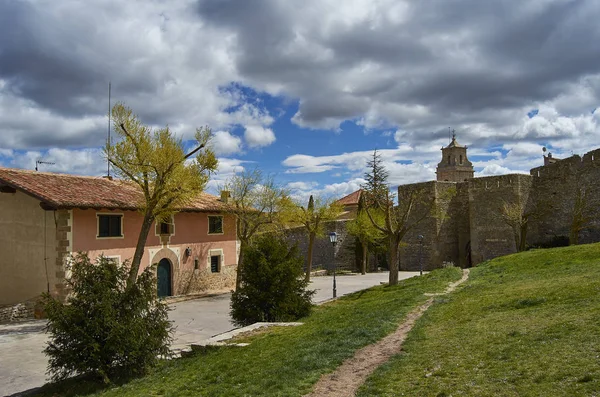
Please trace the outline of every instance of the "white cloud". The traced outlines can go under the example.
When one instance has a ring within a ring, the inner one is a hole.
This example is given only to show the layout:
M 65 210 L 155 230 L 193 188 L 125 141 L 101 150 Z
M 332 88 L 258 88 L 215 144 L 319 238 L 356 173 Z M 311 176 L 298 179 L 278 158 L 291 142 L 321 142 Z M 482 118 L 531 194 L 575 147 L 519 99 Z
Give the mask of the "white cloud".
M 248 125 L 245 129 L 244 137 L 246 142 L 249 147 L 254 148 L 258 148 L 268 146 L 276 141 L 275 135 L 271 129 L 255 125 Z
M 221 155 L 236 154 L 242 152 L 242 142 L 241 138 L 226 131 L 218 131 L 214 133 L 212 141 L 213 146 L 216 154 Z
M 38 159 L 46 162 L 38 165 L 38 169 L 41 171 L 97 176 L 106 175 L 107 171 L 107 164 L 101 150 L 96 148 L 86 149 L 72 149 L 52 148 L 46 151 L 28 151 L 22 152 L 14 151 L 13 156 L 9 157 L 4 162 L 0 160 L 0 164 L 9 167 L 34 170 Z

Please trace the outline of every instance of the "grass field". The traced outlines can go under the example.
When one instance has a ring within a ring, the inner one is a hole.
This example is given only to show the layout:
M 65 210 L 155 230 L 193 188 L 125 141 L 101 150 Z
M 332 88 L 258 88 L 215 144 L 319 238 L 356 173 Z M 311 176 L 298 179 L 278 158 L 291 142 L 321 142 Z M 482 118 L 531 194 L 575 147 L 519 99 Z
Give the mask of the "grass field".
M 424 276 L 401 281 L 397 287 L 377 287 L 345 297 L 325 305 L 317 307 L 311 316 L 302 320 L 305 324 L 297 327 L 276 329 L 247 338 L 251 345 L 244 347 L 229 347 L 208 349 L 201 354 L 165 363 L 145 377 L 107 390 L 99 390 L 97 384 L 80 380 L 72 381 L 44 388 L 37 396 L 73 396 L 78 395 L 131 396 L 298 396 L 307 393 L 322 374 L 330 372 L 361 347 L 375 342 L 394 330 L 410 310 L 426 300 L 422 293 L 442 291 L 449 282 L 458 280 L 461 276 L 461 269 L 451 268 L 436 271 Z
M 405 343 L 402 353 L 376 371 L 359 391 L 359 396 L 600 396 L 600 243 L 548 250 L 536 250 L 500 258 L 472 269 L 469 282 L 454 294 L 440 298 L 418 322 Z

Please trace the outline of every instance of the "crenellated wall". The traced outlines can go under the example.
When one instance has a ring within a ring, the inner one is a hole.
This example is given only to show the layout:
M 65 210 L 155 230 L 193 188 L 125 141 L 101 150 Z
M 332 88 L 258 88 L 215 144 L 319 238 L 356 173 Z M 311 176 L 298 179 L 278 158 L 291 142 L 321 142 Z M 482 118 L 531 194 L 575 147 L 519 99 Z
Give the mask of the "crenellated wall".
M 475 178 L 462 182 L 434 181 L 398 186 L 398 197 L 402 200 L 410 191 L 419 190 L 423 201 L 433 198 L 435 204 L 430 214 L 406 233 L 399 250 L 400 269 L 417 271 L 422 263 L 423 270 L 431 270 L 450 262 L 461 267 L 473 266 L 486 260 L 517 252 L 517 246 L 513 229 L 503 220 L 502 209 L 505 204 L 512 205 L 519 203 L 528 219 L 527 244 L 532 247 L 555 245 L 557 240 L 568 243 L 575 221 L 579 220 L 578 243 L 600 242 L 600 148 L 582 156 L 578 155 L 530 170 L 530 174 L 513 174 Z M 356 269 L 356 257 L 353 236 L 346 236 L 344 220 L 334 223 L 335 227 L 328 227 L 327 232 L 335 229 L 343 241 L 336 249 L 336 262 L 339 268 Z M 332 250 L 327 237 L 316 240 L 313 266 L 326 265 L 332 262 Z M 302 251 L 306 252 L 307 239 L 300 229 L 292 233 L 299 244 Z M 422 204 L 413 209 L 408 224 L 423 216 L 423 211 L 430 211 Z M 419 239 L 419 235 L 423 236 L 422 247 Z

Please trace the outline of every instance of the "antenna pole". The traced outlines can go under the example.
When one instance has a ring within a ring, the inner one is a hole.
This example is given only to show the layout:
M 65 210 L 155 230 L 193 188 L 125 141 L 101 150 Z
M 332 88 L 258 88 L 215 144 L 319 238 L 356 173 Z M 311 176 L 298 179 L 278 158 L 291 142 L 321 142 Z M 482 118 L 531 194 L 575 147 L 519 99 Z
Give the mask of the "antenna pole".
M 108 130 L 107 147 L 108 151 L 107 156 L 107 176 L 110 177 L 110 161 L 109 157 L 111 141 L 110 129 L 112 128 L 110 127 L 111 121 L 111 82 L 109 82 L 108 89 Z

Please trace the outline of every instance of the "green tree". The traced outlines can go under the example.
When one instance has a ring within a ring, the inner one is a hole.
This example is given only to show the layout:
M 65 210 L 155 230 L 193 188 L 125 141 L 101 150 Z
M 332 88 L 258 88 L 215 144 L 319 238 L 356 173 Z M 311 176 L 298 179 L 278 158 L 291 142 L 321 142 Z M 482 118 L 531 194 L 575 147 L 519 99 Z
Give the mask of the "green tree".
M 367 168 L 369 171 L 365 172 L 364 176 L 365 182 L 361 187 L 365 196 L 365 206 L 370 208 L 383 206 L 387 198 L 387 194 L 389 190 L 388 183 L 389 172 L 384 167 L 380 154 L 379 155 L 376 149 L 373 153 L 373 158 L 367 162 Z
M 211 130 L 206 128 L 196 130 L 197 147 L 186 154 L 182 140 L 174 135 L 168 126 L 154 131 L 149 127 L 143 124 L 133 112 L 122 104 L 116 104 L 111 111 L 114 122 L 114 129 L 120 139 L 112 146 L 109 142 L 105 149 L 105 154 L 114 168 L 117 176 L 130 181 L 139 187 L 144 197 L 138 204 L 143 220 L 129 274 L 130 284 L 136 281 L 148 234 L 154 221 L 165 221 L 180 209 L 194 200 L 204 189 L 211 173 L 216 170 L 217 160 L 212 150 L 207 146 L 211 138 Z
M 236 280 L 236 289 L 240 287 L 245 259 L 245 252 L 253 237 L 258 233 L 267 231 L 278 226 L 281 222 L 283 213 L 287 207 L 288 200 L 286 191 L 276 185 L 272 178 L 263 176 L 259 169 L 236 174 L 227 180 L 223 188 L 229 192 L 230 196 L 228 200 L 227 211 L 236 216 L 237 236 L 240 243 L 240 254 L 238 260 Z
M 71 276 L 66 281 L 71 293 L 64 303 L 48 294 L 43 295 L 44 308 L 48 318 L 49 343 L 43 352 L 49 356 L 49 372 L 55 382 L 73 375 L 96 374 L 107 384 L 112 377 L 118 375 L 140 375 L 157 363 L 158 356 L 168 356 L 171 330 L 166 304 L 157 298 L 154 268 L 146 268 L 133 284 L 128 285 L 128 272 L 126 264 L 121 265 L 110 259 L 102 257 L 92 264 L 86 254 L 80 254 L 71 259 Z
M 335 202 L 325 200 L 319 197 L 315 200 L 311 194 L 307 207 L 305 208 L 299 204 L 291 205 L 287 211 L 287 219 L 290 224 L 298 224 L 303 226 L 309 238 L 307 264 L 305 279 L 308 283 L 310 280 L 310 274 L 312 269 L 313 253 L 315 238 L 323 235 L 324 231 L 324 223 L 335 220 L 342 214 L 342 206 Z
M 289 248 L 285 240 L 271 234 L 264 234 L 254 239 L 252 244 L 244 248 L 245 264 L 241 271 L 243 282 L 240 287 L 233 292 L 231 302 L 231 315 L 235 323 L 242 326 L 258 322 L 291 321 L 309 315 L 312 307 L 311 298 L 315 292 L 306 290 L 308 282 L 302 279 L 303 265 L 304 261 L 296 246 Z
M 347 229 L 348 233 L 356 237 L 361 245 L 362 260 L 361 261 L 361 273 L 366 275 L 367 265 L 368 249 L 369 245 L 375 244 L 385 237 L 382 232 L 374 226 L 366 212 L 365 196 L 361 193 L 356 218 L 347 223 Z M 374 211 L 373 215 L 374 219 L 379 219 L 379 223 L 381 223 L 381 213 Z

